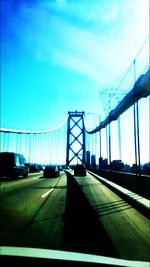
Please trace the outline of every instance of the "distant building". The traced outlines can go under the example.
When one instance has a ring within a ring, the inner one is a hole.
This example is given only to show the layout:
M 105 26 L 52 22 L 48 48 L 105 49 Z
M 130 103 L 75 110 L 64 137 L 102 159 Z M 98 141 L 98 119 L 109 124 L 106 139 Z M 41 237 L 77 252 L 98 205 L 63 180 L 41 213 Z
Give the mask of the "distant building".
M 145 164 L 144 164 L 142 168 L 141 169 L 141 173 L 146 175 L 150 175 L 150 162 Z
M 90 151 L 86 151 L 86 155 L 85 160 L 86 158 L 86 164 L 85 164 L 87 168 L 90 168 Z
M 95 155 L 91 155 L 91 167 L 94 169 L 96 169 L 96 156 Z
M 99 170 L 108 169 L 108 160 L 107 159 L 103 159 L 101 156 L 99 159 Z
M 132 170 L 130 165 L 126 164 L 124 166 L 124 171 L 127 172 L 131 173 L 131 169 Z
M 111 163 L 111 169 L 114 171 L 124 171 L 124 163 L 120 160 L 113 160 Z

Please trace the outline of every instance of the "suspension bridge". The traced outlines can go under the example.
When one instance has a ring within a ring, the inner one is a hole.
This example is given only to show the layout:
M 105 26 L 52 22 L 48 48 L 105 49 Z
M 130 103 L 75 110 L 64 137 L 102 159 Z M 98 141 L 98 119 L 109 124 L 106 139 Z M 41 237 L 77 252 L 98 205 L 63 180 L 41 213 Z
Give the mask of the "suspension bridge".
M 32 164 L 49 165 L 54 164 L 68 166 L 68 170 L 62 171 L 61 176 L 56 179 L 41 180 L 41 174 L 35 174 L 27 179 L 23 179 L 19 181 L 2 181 L 1 194 L 3 200 L 0 207 L 2 220 L 0 226 L 3 232 L 1 236 L 1 245 L 29 246 L 85 252 L 134 260 L 149 261 L 149 246 L 148 229 L 149 205 L 150 172 L 149 151 L 149 127 L 150 71 L 148 66 L 145 70 L 119 98 L 111 107 L 111 101 L 117 94 L 117 90 L 103 93 L 109 94 L 108 111 L 103 120 L 101 115 L 97 125 L 91 129 L 86 128 L 88 115 L 85 111 L 68 111 L 66 118 L 59 127 L 50 130 L 34 131 L 1 128 L 1 152 L 16 152 L 24 155 L 27 163 Z M 77 164 L 85 164 L 88 173 L 86 177 L 74 177 L 72 167 Z M 7 223 L 11 218 L 11 225 L 6 228 Z M 135 60 L 133 63 L 135 75 Z M 10 207 L 15 202 L 15 207 Z M 7 199 L 7 193 L 11 200 Z M 15 214 L 19 214 L 17 220 Z M 49 216 L 47 210 L 51 211 Z
M 81 163 L 85 164 L 88 169 L 101 174 L 105 177 L 109 178 L 115 173 L 113 178 L 116 182 L 117 172 L 121 172 L 126 181 L 127 181 L 131 175 L 134 182 L 131 188 L 137 188 L 137 180 L 140 181 L 138 188 L 145 188 L 143 194 L 148 195 L 147 189 L 147 181 L 142 184 L 145 178 L 135 179 L 132 177 L 144 177 L 144 175 L 150 175 L 150 167 L 148 147 L 149 147 L 149 128 L 147 123 L 149 123 L 149 97 L 150 93 L 149 68 L 144 74 L 140 75 L 133 85 L 133 86 L 125 95 L 123 94 L 113 109 L 109 110 L 108 114 L 103 121 L 100 121 L 98 126 L 91 130 L 86 128 L 86 118 L 87 116 L 84 111 L 69 111 L 67 117 L 60 126 L 55 129 L 39 131 L 18 130 L 2 128 L 0 129 L 1 135 L 1 152 L 16 152 L 24 155 L 28 164 L 41 164 L 45 165 L 52 164 L 65 165 L 69 166 Z M 143 105 L 146 112 L 147 118 L 144 118 L 144 124 L 142 123 Z M 128 117 L 126 120 L 123 116 L 128 112 Z M 109 98 L 116 94 L 109 94 Z M 143 153 L 142 145 L 145 148 Z M 123 180 L 122 184 L 127 184 Z M 129 177 L 127 178 L 127 172 Z

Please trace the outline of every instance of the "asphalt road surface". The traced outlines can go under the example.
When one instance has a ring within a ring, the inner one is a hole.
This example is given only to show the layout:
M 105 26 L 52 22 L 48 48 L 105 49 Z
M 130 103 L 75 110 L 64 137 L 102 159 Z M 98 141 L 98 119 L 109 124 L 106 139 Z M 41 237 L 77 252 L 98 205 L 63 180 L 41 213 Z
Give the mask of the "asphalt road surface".
M 71 172 L 62 172 L 59 178 L 43 178 L 41 173 L 32 175 L 25 179 L 22 178 L 14 181 L 1 181 L 0 208 L 0 246 L 11 246 L 45 248 L 81 252 L 120 258 L 124 259 L 150 261 L 150 221 L 99 181 L 89 174 L 85 177 L 74 177 Z

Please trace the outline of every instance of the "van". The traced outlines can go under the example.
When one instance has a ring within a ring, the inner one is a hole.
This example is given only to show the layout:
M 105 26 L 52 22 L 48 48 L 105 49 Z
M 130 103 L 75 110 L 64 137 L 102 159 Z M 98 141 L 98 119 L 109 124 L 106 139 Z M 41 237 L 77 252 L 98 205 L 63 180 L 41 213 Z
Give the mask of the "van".
M 74 176 L 86 176 L 86 168 L 84 164 L 77 164 L 74 168 Z
M 10 152 L 0 152 L 0 178 L 4 177 L 9 178 L 17 178 L 20 176 L 24 176 L 22 177 L 27 178 L 28 176 L 28 167 L 26 166 L 26 162 L 25 157 L 21 154 Z
M 57 165 L 48 165 L 50 166 L 46 166 L 43 172 L 43 177 L 46 178 L 50 178 L 51 176 L 51 178 L 55 177 L 59 177 L 60 175 L 60 171 Z

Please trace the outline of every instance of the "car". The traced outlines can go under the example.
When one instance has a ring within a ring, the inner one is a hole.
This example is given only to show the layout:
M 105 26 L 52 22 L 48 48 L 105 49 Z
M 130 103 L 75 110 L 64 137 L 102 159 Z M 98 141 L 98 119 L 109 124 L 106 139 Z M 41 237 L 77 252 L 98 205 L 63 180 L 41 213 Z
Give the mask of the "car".
M 86 168 L 84 164 L 77 164 L 74 168 L 74 175 L 77 176 L 86 176 Z
M 35 173 L 40 172 L 40 166 L 39 168 L 38 164 L 28 164 L 30 174 L 31 173 Z
M 24 176 L 22 177 L 27 178 L 28 176 L 29 169 L 28 168 L 26 165 L 26 161 L 24 156 L 21 154 L 16 153 L 12 152 L 0 152 L 0 178 L 4 177 L 9 178 L 17 178 L 20 176 Z
M 43 177 L 46 178 L 50 178 L 51 176 L 51 178 L 55 177 L 59 177 L 60 173 L 60 171 L 57 165 L 49 165 L 51 166 L 46 166 L 43 172 Z

